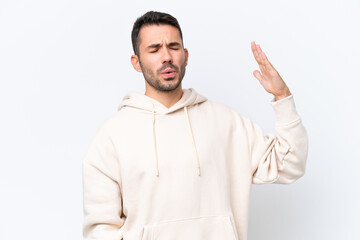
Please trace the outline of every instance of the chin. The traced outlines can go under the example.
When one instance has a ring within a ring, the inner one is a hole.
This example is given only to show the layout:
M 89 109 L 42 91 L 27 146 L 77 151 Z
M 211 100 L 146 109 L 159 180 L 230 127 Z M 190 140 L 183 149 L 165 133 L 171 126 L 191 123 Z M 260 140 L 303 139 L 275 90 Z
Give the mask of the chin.
M 171 78 L 166 78 L 163 80 L 168 81 L 172 81 L 176 79 L 177 78 L 173 77 Z
M 171 91 L 175 90 L 179 88 L 181 84 L 179 82 L 178 83 L 176 79 L 175 79 L 171 81 L 169 80 L 166 82 L 169 84 L 164 83 L 166 84 L 163 84 L 163 88 L 165 91 Z M 165 89 L 166 87 L 166 90 Z

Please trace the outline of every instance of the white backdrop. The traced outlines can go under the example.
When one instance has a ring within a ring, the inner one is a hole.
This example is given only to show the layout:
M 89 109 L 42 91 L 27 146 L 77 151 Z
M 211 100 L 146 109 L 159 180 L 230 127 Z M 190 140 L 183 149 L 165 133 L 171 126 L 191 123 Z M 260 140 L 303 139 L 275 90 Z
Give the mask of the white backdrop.
M 189 49 L 189 63 L 183 83 L 184 88 L 192 87 L 210 99 L 229 105 L 264 128 L 265 133 L 274 132 L 275 117 L 269 103 L 272 98 L 251 74 L 258 67 L 252 55 L 250 44 L 253 40 L 260 45 L 293 93 L 298 111 L 308 132 L 310 141 L 307 170 L 305 176 L 291 185 L 253 185 L 249 224 L 249 240 L 267 239 L 274 240 L 360 239 L 360 127 L 359 105 L 360 5 L 359 0 L 323 1 L 306 0 L 298 1 L 277 0 L 239 1 L 135 1 L 126 4 L 120 1 L 64 0 L 60 1 L 38 0 L 0 0 L 0 7 L 0 239 L 18 239 L 81 239 L 83 221 L 81 163 L 96 130 L 105 119 L 113 114 L 125 94 L 130 91 L 144 92 L 144 81 L 142 75 L 134 71 L 129 61 L 132 50 L 130 36 L 132 26 L 137 17 L 149 10 L 169 12 L 178 19 L 183 30 L 185 47 Z

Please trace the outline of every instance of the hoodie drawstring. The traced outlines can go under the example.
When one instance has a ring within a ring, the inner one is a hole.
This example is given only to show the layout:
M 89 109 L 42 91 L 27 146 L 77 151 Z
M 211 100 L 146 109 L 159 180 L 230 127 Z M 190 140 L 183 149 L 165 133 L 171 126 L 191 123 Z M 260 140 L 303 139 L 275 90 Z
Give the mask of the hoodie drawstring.
M 200 168 L 200 164 L 198 154 L 195 143 L 195 141 L 192 130 L 190 122 L 189 117 L 187 110 L 187 105 L 186 107 L 185 105 L 184 110 L 186 117 L 188 128 L 191 137 L 193 149 L 195 157 L 196 163 L 196 167 L 198 175 L 199 176 L 201 175 Z M 155 164 L 156 176 L 159 176 L 158 159 L 157 146 L 156 142 L 155 125 L 155 108 L 153 103 L 152 102 L 153 109 L 152 107 L 153 123 L 153 138 L 154 146 L 155 160 Z
M 157 148 L 156 140 L 155 127 L 155 113 L 154 108 L 155 108 L 153 103 L 152 102 L 153 110 L 152 108 L 153 122 L 153 138 L 154 146 L 155 160 L 155 164 L 156 176 L 159 176 L 158 159 Z

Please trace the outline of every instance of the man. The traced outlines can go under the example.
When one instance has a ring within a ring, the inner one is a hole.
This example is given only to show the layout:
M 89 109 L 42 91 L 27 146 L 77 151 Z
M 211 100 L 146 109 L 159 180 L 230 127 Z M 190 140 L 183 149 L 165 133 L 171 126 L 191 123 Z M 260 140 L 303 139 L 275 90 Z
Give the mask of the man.
M 266 91 L 275 96 L 271 103 L 277 119 L 276 125 L 277 135 L 272 134 L 264 136 L 260 127 L 223 104 L 213 102 L 192 89 L 182 89 L 181 84 L 188 61 L 189 51 L 183 46 L 182 33 L 177 20 L 169 14 L 151 11 L 138 18 L 133 26 L 132 37 L 134 53 L 131 57 L 131 62 L 135 70 L 143 73 L 145 80 L 145 94 L 133 92 L 126 95 L 118 108 L 118 112 L 104 122 L 98 130 L 83 161 L 84 215 L 84 239 L 115 240 L 186 240 L 243 240 L 247 238 L 248 209 L 251 184 L 276 183 L 288 184 L 295 181 L 304 174 L 308 148 L 308 138 L 299 116 L 296 111 L 293 96 L 286 85 L 255 41 L 250 44 L 261 71 L 255 70 L 254 74 Z

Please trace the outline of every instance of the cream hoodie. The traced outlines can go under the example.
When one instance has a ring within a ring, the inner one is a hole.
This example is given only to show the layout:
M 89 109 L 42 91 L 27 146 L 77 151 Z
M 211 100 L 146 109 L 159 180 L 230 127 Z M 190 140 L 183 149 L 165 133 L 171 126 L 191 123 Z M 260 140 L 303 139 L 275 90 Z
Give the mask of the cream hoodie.
M 125 96 L 116 114 L 105 120 L 99 128 L 83 161 L 84 225 L 83 231 L 84 239 L 115 240 L 245 240 L 247 236 L 248 213 L 251 184 L 274 183 L 287 184 L 293 182 L 304 174 L 308 150 L 308 137 L 301 120 L 296 111 L 293 95 L 277 101 L 270 101 L 276 116 L 276 135 L 271 134 L 264 136 L 261 128 L 257 125 L 225 105 L 208 100 L 191 88 L 183 90 L 182 98 L 172 107 L 168 108 L 146 95 L 134 92 Z

